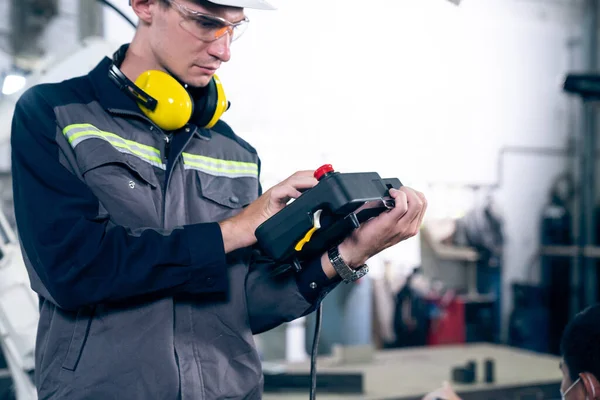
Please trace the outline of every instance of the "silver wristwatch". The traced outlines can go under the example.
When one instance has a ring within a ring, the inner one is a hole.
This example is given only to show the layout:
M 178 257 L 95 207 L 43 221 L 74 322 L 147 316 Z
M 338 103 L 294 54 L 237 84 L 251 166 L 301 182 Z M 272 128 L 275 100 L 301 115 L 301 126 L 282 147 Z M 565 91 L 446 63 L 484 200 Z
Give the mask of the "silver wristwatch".
M 334 246 L 328 250 L 328 256 L 331 263 L 333 267 L 344 282 L 348 283 L 353 282 L 361 278 L 367 274 L 369 270 L 367 264 L 364 264 L 355 270 L 349 267 L 344 261 L 340 255 L 338 250 L 338 246 Z

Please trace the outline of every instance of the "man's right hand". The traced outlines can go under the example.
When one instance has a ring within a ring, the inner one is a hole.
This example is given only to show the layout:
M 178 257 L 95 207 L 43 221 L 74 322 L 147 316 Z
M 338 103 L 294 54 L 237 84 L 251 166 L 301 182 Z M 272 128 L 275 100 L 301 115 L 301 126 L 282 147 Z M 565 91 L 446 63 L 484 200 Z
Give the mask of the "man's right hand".
M 255 230 L 264 222 L 285 207 L 290 200 L 298 198 L 301 195 L 301 191 L 309 189 L 315 186 L 319 182 L 313 177 L 314 171 L 298 171 L 280 183 L 271 188 L 237 215 L 219 223 L 221 227 L 226 254 L 237 249 L 250 246 L 256 243 Z

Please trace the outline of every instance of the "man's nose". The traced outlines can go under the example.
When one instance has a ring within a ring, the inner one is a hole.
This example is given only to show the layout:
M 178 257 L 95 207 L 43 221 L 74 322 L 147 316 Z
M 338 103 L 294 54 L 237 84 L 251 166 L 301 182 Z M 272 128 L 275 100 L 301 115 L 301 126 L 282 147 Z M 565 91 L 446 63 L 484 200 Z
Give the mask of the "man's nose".
M 229 33 L 228 33 L 211 43 L 208 49 L 208 53 L 212 56 L 219 59 L 223 62 L 228 62 L 231 57 L 230 49 L 231 43 L 231 37 Z

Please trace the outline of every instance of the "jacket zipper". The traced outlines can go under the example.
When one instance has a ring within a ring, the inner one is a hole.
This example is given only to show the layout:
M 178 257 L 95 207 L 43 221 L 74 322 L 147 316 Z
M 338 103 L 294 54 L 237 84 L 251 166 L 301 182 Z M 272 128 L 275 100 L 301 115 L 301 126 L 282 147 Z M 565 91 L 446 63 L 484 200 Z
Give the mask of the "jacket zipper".
M 181 149 L 181 152 L 187 147 L 192 137 L 194 136 L 195 132 L 188 137 L 186 142 Z M 169 183 L 171 179 L 172 173 L 169 173 L 168 178 L 165 184 L 165 192 L 168 187 Z M 189 133 L 190 128 L 189 124 L 185 126 L 185 129 L 186 133 Z M 167 149 L 170 144 L 171 139 L 164 138 L 167 144 Z M 180 156 L 181 153 L 179 153 L 176 158 Z M 175 166 L 175 164 L 174 163 L 173 166 L 173 170 Z
M 164 138 L 165 142 L 165 147 L 164 156 L 163 158 L 166 166 L 167 161 L 168 161 L 170 149 L 171 139 L 172 134 L 165 134 Z M 166 185 L 165 188 L 166 190 Z

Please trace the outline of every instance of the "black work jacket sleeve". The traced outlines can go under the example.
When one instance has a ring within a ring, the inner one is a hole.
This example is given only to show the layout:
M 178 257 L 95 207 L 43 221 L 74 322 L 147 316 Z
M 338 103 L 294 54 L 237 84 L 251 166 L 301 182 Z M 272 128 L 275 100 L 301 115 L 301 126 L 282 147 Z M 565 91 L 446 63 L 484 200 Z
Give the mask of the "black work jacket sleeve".
M 291 269 L 279 274 L 273 274 L 280 267 L 267 258 L 260 256 L 256 256 L 251 265 L 246 284 L 246 291 L 251 329 L 254 334 L 258 334 L 311 313 L 319 306 L 328 293 L 342 281 L 338 276 L 329 279 L 323 271 L 320 258 L 316 258 L 304 264 L 300 272 Z M 255 249 L 255 254 L 259 253 Z

